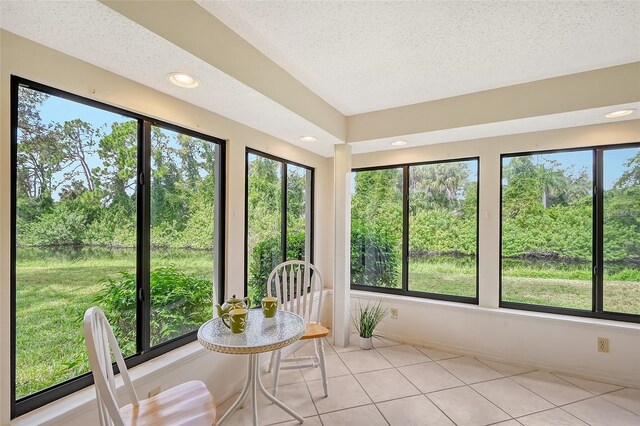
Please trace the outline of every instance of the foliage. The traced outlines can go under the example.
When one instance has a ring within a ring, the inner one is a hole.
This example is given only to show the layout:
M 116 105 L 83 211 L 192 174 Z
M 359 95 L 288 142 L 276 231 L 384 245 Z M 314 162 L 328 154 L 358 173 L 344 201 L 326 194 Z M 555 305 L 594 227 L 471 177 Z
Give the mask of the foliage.
M 360 303 L 355 315 L 356 316 L 352 316 L 352 320 L 356 329 L 358 332 L 360 337 L 369 338 L 373 336 L 375 329 L 388 313 L 388 310 L 382 306 L 382 301 L 378 301 L 376 304 L 370 305 L 369 302 L 363 307 Z
M 396 287 L 399 281 L 400 263 L 400 254 L 395 245 L 388 235 L 381 233 L 371 233 L 367 232 L 366 228 L 357 224 L 353 225 L 351 235 L 351 280 L 352 284 L 386 287 Z
M 274 267 L 281 263 L 281 243 L 279 235 L 276 237 L 271 237 L 258 242 L 250 254 L 250 271 L 252 272 L 249 276 L 248 286 L 249 292 L 248 296 L 252 306 L 256 306 L 260 304 L 262 298 L 265 297 L 267 292 L 266 285 L 268 278 Z M 287 260 L 303 259 L 305 252 L 305 236 L 304 232 L 299 232 L 287 236 Z
M 211 317 L 213 283 L 209 280 L 185 274 L 173 266 L 157 268 L 150 273 L 151 306 L 151 332 L 152 346 L 195 329 Z M 117 339 L 124 344 L 123 353 L 135 353 L 136 329 L 136 277 L 134 273 L 121 272 L 119 278 L 109 278 L 101 281 L 101 290 L 94 300 L 104 311 L 112 326 Z

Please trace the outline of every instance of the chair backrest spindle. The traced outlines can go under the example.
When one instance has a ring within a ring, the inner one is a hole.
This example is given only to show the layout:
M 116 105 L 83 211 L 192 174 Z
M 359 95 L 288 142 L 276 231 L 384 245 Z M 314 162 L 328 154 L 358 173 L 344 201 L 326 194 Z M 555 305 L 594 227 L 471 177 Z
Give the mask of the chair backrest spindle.
M 319 323 L 322 304 L 322 288 L 323 284 L 321 275 L 315 266 L 308 262 L 297 260 L 293 260 L 284 262 L 276 266 L 272 271 L 267 282 L 267 295 L 272 297 L 273 293 L 272 287 L 275 283 L 276 291 L 276 296 L 279 302 L 279 309 L 285 310 L 296 313 L 302 316 L 307 323 Z M 317 292 L 318 303 L 314 310 L 314 304 Z

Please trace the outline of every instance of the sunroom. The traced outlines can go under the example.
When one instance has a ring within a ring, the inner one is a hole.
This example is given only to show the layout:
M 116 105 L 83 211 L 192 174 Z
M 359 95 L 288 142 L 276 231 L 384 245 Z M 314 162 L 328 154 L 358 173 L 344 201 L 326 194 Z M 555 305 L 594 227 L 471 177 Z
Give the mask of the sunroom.
M 47 2 L 3 0 L 0 4 L 0 425 L 186 424 L 437 425 L 625 425 L 640 423 L 640 1 L 443 2 L 135 1 L 96 0 Z

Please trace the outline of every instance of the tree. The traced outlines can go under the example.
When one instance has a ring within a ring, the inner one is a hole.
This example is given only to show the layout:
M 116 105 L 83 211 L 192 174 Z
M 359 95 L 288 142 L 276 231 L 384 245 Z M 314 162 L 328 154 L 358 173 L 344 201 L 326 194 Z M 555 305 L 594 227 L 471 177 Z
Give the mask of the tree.
M 428 206 L 446 208 L 458 208 L 458 200 L 462 194 L 470 173 L 467 165 L 462 162 L 452 162 L 450 163 L 444 163 L 420 165 L 411 167 L 410 176 L 410 187 L 414 198 L 412 208 L 419 209 L 424 208 Z
M 98 154 L 103 163 L 103 167 L 98 167 L 94 170 L 94 174 L 102 183 L 105 193 L 104 205 L 119 206 L 126 211 L 135 211 L 135 206 L 133 198 L 137 180 L 137 121 L 128 121 L 123 123 L 112 123 L 111 132 L 100 139 L 98 143 Z
M 41 119 L 39 111 L 48 98 L 46 94 L 26 88 L 21 87 L 18 99 L 18 137 L 19 141 L 17 154 L 18 188 L 18 196 L 24 195 L 33 199 L 40 199 L 49 198 L 58 185 L 53 179 L 55 173 L 63 169 L 66 157 L 59 140 L 59 135 L 56 129 L 51 125 L 45 125 Z
M 88 163 L 88 157 L 95 154 L 96 139 L 100 139 L 101 133 L 99 130 L 93 128 L 90 123 L 85 122 L 79 119 L 75 119 L 70 121 L 66 121 L 63 125 L 59 126 L 60 141 L 63 145 L 66 159 L 73 163 L 78 163 L 70 172 L 65 173 L 65 180 L 72 180 L 79 174 L 83 176 L 86 183 L 86 188 L 90 191 L 94 191 L 94 181 L 93 172 Z M 79 172 L 76 170 L 80 168 Z

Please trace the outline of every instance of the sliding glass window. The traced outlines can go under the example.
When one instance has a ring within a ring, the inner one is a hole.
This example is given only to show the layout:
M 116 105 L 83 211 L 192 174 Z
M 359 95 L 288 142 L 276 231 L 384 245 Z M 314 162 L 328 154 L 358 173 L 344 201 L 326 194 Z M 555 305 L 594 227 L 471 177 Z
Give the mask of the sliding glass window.
M 266 284 L 269 274 L 276 265 L 287 260 L 308 260 L 313 263 L 313 194 L 314 172 L 312 168 L 285 160 L 271 155 L 248 149 L 246 155 L 246 226 L 245 230 L 246 256 L 246 293 L 254 306 L 259 304 L 266 293 Z
M 217 266 L 222 255 L 220 226 L 223 141 L 160 123 L 135 114 L 22 79 L 12 77 L 12 198 L 13 204 L 12 255 L 12 371 L 13 381 L 12 418 L 92 383 L 82 329 L 83 313 L 91 306 L 100 306 L 110 321 L 128 364 L 134 365 L 195 339 L 194 329 L 211 317 L 213 297 L 222 272 Z
M 640 212 L 640 146 L 626 145 L 565 151 L 504 155 L 502 159 L 502 181 L 501 306 L 551 312 L 640 322 L 640 223 L 638 219 Z
M 355 289 L 473 303 L 477 303 L 477 242 L 478 158 L 355 170 L 352 174 L 351 259 L 351 286 Z

